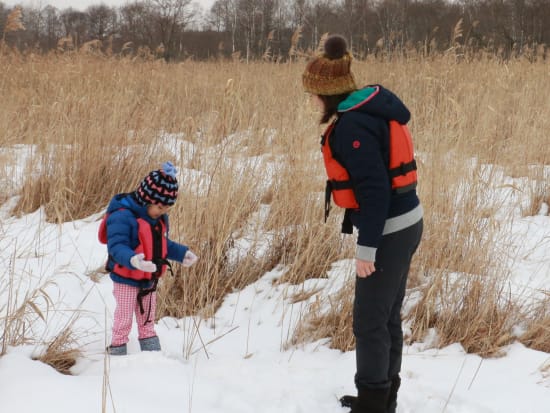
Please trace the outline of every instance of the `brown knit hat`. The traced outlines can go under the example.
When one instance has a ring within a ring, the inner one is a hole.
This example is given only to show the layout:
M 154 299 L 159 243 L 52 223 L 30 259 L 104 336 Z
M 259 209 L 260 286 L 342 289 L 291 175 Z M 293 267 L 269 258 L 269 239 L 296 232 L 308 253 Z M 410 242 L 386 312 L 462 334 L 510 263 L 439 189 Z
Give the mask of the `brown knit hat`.
M 352 58 L 351 54 L 347 50 L 347 42 L 341 35 L 332 35 L 327 38 L 324 45 L 324 53 L 308 62 L 302 78 L 305 91 L 313 94 L 326 96 L 343 94 L 357 90 L 353 75 L 350 69 Z

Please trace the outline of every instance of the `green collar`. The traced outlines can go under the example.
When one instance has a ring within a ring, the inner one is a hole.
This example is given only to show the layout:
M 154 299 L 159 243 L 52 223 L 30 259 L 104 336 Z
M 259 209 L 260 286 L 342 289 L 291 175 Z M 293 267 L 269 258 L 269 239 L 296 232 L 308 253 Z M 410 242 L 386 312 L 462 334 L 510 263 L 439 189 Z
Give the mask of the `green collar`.
M 353 109 L 367 102 L 371 98 L 378 93 L 380 87 L 376 86 L 370 86 L 350 93 L 346 99 L 339 103 L 338 108 L 337 107 L 338 112 L 345 112 Z

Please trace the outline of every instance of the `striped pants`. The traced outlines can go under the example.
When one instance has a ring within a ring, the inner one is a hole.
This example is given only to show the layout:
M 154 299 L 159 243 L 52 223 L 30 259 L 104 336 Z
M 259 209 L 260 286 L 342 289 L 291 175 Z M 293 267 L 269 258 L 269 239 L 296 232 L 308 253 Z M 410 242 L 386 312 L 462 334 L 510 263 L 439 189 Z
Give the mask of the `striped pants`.
M 156 306 L 156 292 L 152 292 L 142 298 L 142 304 L 145 314 L 141 314 L 138 298 L 140 288 L 120 283 L 114 282 L 113 294 L 116 301 L 116 306 L 113 323 L 111 346 L 119 346 L 127 343 L 133 320 L 133 316 L 135 313 L 138 330 L 138 339 L 144 339 L 156 336 L 154 325 Z

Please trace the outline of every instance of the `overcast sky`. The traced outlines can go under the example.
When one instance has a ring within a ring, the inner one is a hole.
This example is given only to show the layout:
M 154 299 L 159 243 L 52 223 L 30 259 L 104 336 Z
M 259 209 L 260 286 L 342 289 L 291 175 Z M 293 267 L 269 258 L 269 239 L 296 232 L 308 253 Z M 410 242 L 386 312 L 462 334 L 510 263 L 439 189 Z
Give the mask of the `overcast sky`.
M 61 10 L 71 7 L 74 9 L 84 11 L 89 5 L 95 5 L 104 4 L 108 6 L 113 6 L 117 7 L 128 3 L 132 3 L 135 1 L 123 0 L 0 0 L 3 3 L 9 6 L 13 6 L 19 4 L 36 8 L 45 6 L 49 4 Z M 192 0 L 195 2 L 200 4 L 205 10 L 209 9 L 215 0 Z

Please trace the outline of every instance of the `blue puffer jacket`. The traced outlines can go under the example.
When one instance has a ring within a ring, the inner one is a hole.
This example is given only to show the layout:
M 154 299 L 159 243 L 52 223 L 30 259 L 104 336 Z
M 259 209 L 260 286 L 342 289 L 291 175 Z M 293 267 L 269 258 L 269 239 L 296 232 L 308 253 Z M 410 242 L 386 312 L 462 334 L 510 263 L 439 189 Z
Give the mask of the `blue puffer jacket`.
M 330 143 L 334 158 L 347 170 L 353 183 L 356 198 L 360 209 L 351 213 L 351 220 L 354 226 L 358 228 L 357 252 L 356 257 L 368 261 L 374 261 L 377 248 L 383 235 L 401 230 L 418 222 L 424 214 L 415 190 L 402 194 L 392 194 L 391 180 L 388 174 L 389 164 L 389 120 L 395 120 L 404 125 L 410 120 L 410 113 L 401 100 L 390 91 L 379 85 L 372 85 L 351 93 L 338 107 L 338 118 Z
M 109 236 L 107 240 L 107 247 L 109 255 L 109 262 L 108 267 L 112 268 L 115 262 L 123 266 L 131 269 L 135 269 L 130 262 L 131 257 L 136 254 L 135 250 L 139 244 L 138 231 L 138 223 L 136 218 L 142 218 L 154 225 L 158 221 L 153 219 L 147 214 L 146 206 L 139 205 L 135 200 L 132 194 L 115 195 L 110 202 L 107 211 L 108 216 L 106 223 Z M 188 247 L 170 240 L 168 236 L 169 225 L 168 220 L 168 215 L 164 214 L 163 218 L 166 226 L 167 238 L 167 259 L 182 262 Z M 113 281 L 143 288 L 149 288 L 153 282 L 148 280 L 138 281 L 127 278 L 111 273 L 110 276 Z

